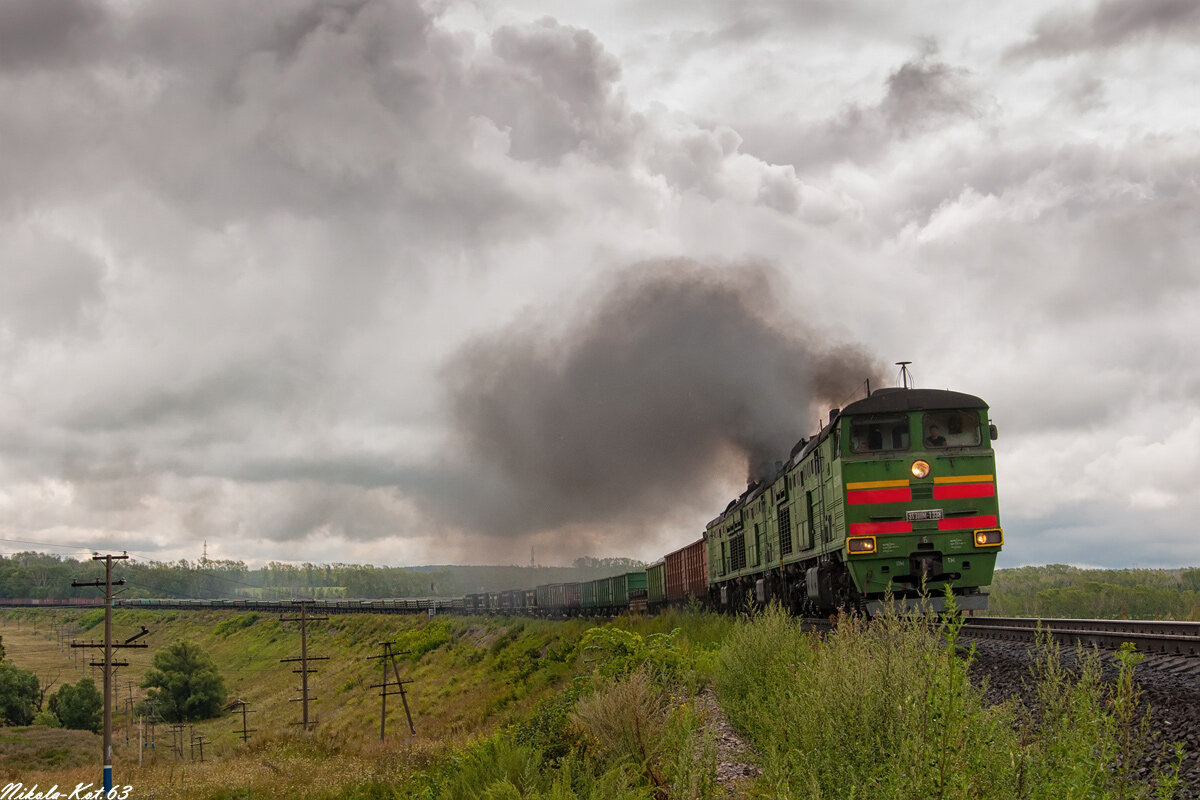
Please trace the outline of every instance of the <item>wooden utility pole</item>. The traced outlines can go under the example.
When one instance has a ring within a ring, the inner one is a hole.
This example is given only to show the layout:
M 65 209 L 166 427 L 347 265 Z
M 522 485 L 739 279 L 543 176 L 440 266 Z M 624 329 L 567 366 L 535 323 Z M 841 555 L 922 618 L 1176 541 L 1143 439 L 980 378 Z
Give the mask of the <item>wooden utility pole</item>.
M 249 739 L 248 734 L 257 731 L 257 729 L 249 729 L 247 726 L 247 713 L 257 713 L 257 710 L 250 710 L 246 701 L 239 699 L 230 704 L 229 709 L 240 708 L 242 719 L 241 737 L 244 744 Z
M 380 655 L 368 657 L 368 660 L 380 660 L 382 668 L 383 684 L 372 684 L 370 688 L 380 688 L 381 705 L 380 726 L 380 737 L 382 742 L 386 735 L 386 698 L 390 695 L 400 695 L 403 704 L 411 735 L 415 735 L 415 730 L 407 701 L 404 684 L 412 682 L 411 678 L 402 680 L 398 671 L 397 656 L 406 655 L 409 651 L 399 652 L 393 650 L 394 642 L 377 642 L 384 649 Z M 388 673 L 389 665 L 395 675 L 395 684 L 390 683 Z M 388 691 L 391 686 L 397 687 L 394 691 Z
M 199 750 L 199 760 L 202 764 L 204 761 L 204 745 L 211 743 L 204 736 L 203 734 L 196 735 L 192 734 L 193 751 L 192 756 L 192 760 L 195 760 L 195 750 Z
M 328 656 L 312 656 L 307 653 L 307 623 L 314 621 L 328 620 L 328 616 L 312 617 L 308 616 L 307 609 L 310 601 L 299 601 L 301 613 L 299 617 L 280 617 L 281 622 L 292 621 L 300 621 L 301 643 L 301 655 L 297 657 L 279 659 L 282 663 L 300 662 L 300 668 L 292 671 L 301 675 L 301 697 L 291 699 L 291 702 L 302 702 L 302 718 L 300 722 L 306 732 L 310 728 L 309 714 L 309 700 L 315 700 L 316 696 L 310 696 L 308 688 L 308 674 L 317 672 L 316 668 L 310 668 L 307 662 L 318 660 L 328 660 Z
M 112 561 L 128 559 L 126 554 L 117 556 L 94 554 L 92 561 L 105 561 L 105 579 L 101 581 L 84 582 L 72 581 L 72 587 L 105 587 L 105 631 L 103 643 L 71 643 L 71 648 L 103 648 L 104 654 L 103 662 L 90 662 L 90 666 L 99 666 L 103 668 L 103 781 L 105 795 L 112 790 L 112 717 L 113 707 L 112 678 L 113 668 L 117 666 L 127 666 L 129 662 L 113 662 L 113 650 L 119 648 L 147 648 L 148 644 L 134 644 L 135 640 L 150 632 L 142 625 L 141 632 L 121 643 L 113 643 L 112 635 L 113 586 L 125 585 L 124 579 L 112 580 Z

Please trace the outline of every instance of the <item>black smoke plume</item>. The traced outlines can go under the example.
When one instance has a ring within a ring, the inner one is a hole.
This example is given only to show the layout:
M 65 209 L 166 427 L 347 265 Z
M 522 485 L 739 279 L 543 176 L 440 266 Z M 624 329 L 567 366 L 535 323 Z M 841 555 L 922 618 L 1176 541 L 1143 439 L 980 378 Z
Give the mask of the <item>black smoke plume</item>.
M 729 484 L 732 456 L 748 468 L 782 459 L 799 436 L 809 433 L 829 406 L 857 394 L 865 381 L 880 374 L 875 360 L 855 346 L 833 342 L 805 327 L 783 304 L 783 281 L 764 266 L 717 270 L 685 261 L 645 263 L 604 282 L 590 305 L 557 333 L 525 322 L 467 346 L 449 363 L 445 374 L 462 458 L 475 466 L 448 512 L 457 523 L 487 534 L 510 536 L 557 530 L 604 527 L 643 527 L 675 514 L 716 485 Z

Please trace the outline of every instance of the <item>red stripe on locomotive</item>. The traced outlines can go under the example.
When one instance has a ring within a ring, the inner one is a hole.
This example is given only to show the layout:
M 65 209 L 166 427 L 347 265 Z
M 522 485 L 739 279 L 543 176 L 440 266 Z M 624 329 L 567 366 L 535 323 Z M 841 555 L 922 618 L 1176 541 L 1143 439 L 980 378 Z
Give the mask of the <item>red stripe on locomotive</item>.
M 847 505 L 855 505 L 879 503 L 904 502 L 911 502 L 911 488 L 899 488 L 871 489 L 867 490 L 852 490 L 847 492 Z

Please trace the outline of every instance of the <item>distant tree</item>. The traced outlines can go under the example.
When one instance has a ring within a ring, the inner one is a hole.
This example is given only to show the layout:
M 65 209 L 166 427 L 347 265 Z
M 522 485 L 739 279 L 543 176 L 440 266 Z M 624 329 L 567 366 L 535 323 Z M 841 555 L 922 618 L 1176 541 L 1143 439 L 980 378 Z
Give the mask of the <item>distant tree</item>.
M 183 722 L 209 718 L 217 715 L 225 703 L 226 691 L 223 679 L 211 657 L 192 642 L 178 641 L 157 652 L 153 660 L 153 668 L 147 672 L 141 685 L 150 689 L 146 698 L 168 722 Z
M 23 726 L 31 724 L 36 713 L 39 696 L 39 680 L 33 672 L 20 669 L 10 662 L 4 660 L 0 665 L 0 724 L 11 726 Z
M 92 678 L 84 675 L 77 684 L 65 684 L 50 698 L 49 709 L 64 728 L 84 730 L 99 732 L 103 716 L 103 699 Z

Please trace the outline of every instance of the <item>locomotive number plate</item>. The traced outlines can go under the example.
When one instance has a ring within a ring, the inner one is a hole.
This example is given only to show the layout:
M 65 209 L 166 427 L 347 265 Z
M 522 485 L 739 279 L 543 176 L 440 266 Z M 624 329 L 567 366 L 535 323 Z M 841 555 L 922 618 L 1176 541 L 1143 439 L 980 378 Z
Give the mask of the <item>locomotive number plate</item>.
M 929 509 L 927 510 L 915 510 L 906 512 L 906 521 L 910 522 L 936 520 L 943 520 L 943 509 Z

